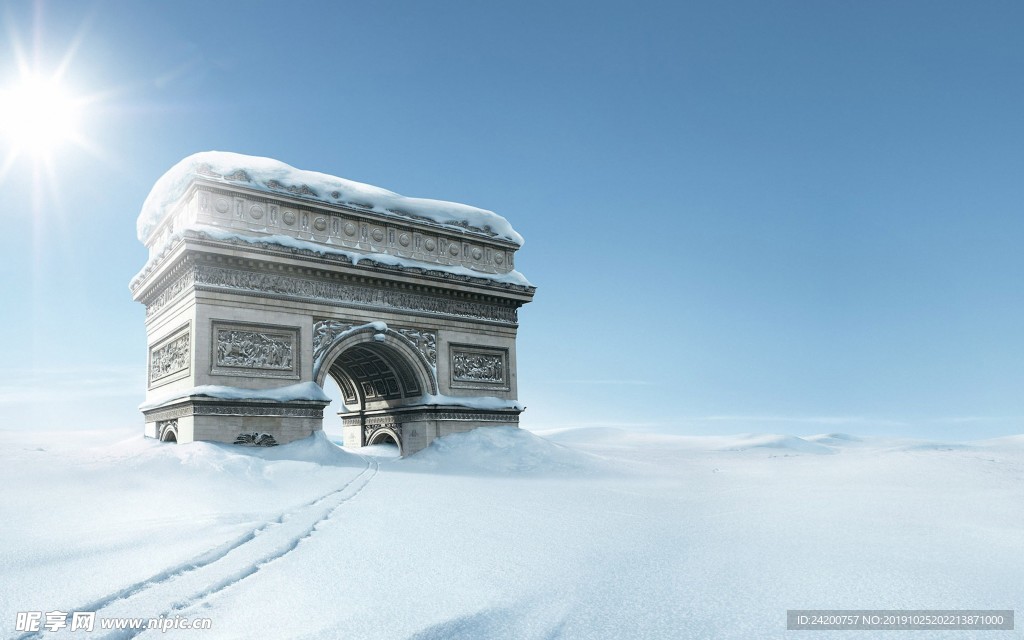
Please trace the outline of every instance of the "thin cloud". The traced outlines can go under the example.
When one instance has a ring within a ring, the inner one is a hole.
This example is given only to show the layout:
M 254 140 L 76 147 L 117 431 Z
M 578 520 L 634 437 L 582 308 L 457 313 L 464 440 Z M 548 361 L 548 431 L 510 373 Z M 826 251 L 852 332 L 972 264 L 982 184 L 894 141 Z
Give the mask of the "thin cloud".
M 719 422 L 789 423 L 800 424 L 839 425 L 874 426 L 903 427 L 912 423 L 902 420 L 883 418 L 872 418 L 860 416 L 816 416 L 764 415 L 710 415 L 682 418 L 686 421 Z
M 567 380 L 558 380 L 548 381 L 549 384 L 568 384 L 591 385 L 634 385 L 641 386 L 654 385 L 655 383 L 649 381 L 639 380 L 622 380 L 606 379 L 598 380 L 576 379 L 571 379 Z
M 104 397 L 138 397 L 145 393 L 144 372 L 137 367 L 101 366 L 92 367 L 58 367 L 39 369 L 0 369 L 0 405 L 21 404 L 75 400 Z
M 648 429 L 659 428 L 668 426 L 668 423 L 660 422 L 640 422 L 618 421 L 579 421 L 575 422 L 557 421 L 528 422 L 524 420 L 524 425 L 531 429 L 557 429 L 597 427 L 606 428 L 639 429 Z
M 896 418 L 853 416 L 844 416 L 762 415 L 725 414 L 721 415 L 691 416 L 681 419 L 685 421 L 698 422 L 769 423 L 815 424 L 837 426 L 845 425 L 871 427 L 911 427 L 923 425 L 1016 422 L 1024 422 L 1024 416 L 945 416 L 925 418 Z
M 951 416 L 947 417 L 934 418 L 922 420 L 922 422 L 938 424 L 959 424 L 980 423 L 1003 422 L 1020 422 L 1024 421 L 1024 416 Z

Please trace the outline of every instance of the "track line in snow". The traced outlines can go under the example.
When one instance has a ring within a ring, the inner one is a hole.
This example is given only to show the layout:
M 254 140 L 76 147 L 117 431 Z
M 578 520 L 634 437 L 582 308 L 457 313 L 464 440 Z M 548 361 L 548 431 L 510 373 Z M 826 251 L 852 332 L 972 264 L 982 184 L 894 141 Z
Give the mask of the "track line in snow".
M 143 633 L 146 629 L 124 630 L 100 630 L 99 620 L 105 618 L 143 618 L 148 619 L 173 616 L 176 612 L 199 603 L 206 598 L 232 586 L 259 571 L 262 566 L 281 558 L 294 550 L 341 506 L 362 492 L 380 469 L 377 461 L 364 457 L 367 466 L 343 486 L 307 503 L 283 512 L 250 532 L 201 555 L 191 561 L 166 569 L 145 580 L 134 583 L 85 605 L 62 610 L 67 611 L 96 612 L 96 626 L 91 637 L 114 639 L 128 639 Z M 25 640 L 76 635 L 66 630 L 62 632 L 32 632 L 19 636 L 17 640 Z

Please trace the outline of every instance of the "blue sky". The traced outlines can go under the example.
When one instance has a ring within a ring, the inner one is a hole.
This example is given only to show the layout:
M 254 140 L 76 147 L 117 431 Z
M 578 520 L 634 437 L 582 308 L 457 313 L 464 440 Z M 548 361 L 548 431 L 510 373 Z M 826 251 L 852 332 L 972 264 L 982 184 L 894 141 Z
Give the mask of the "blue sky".
M 274 157 L 297 166 L 383 186 L 407 195 L 456 200 L 500 212 L 527 238 L 516 264 L 539 288 L 535 302 L 522 309 L 519 348 L 520 398 L 529 406 L 523 424 L 532 428 L 606 425 L 700 433 L 841 431 L 960 439 L 1024 432 L 1024 117 L 1024 5 L 1014 2 L 389 3 L 93 2 L 3 3 L 0 86 L 17 77 L 16 51 L 47 73 L 68 60 L 62 83 L 90 101 L 79 127 L 88 145 L 68 144 L 46 163 L 21 155 L 0 176 L 4 351 L 0 375 L 0 426 L 95 427 L 141 424 L 145 348 L 144 309 L 130 299 L 126 283 L 145 261 L 134 220 L 153 182 L 177 161 L 196 151 L 215 149 Z

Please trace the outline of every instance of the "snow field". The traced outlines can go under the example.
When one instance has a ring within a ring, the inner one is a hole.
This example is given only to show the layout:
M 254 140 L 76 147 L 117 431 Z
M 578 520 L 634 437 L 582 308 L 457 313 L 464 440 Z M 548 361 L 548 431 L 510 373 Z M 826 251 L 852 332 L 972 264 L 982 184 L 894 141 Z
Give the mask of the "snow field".
M 0 432 L 6 525 L 0 534 L 0 626 L 11 635 L 15 612 L 102 604 L 121 615 L 147 616 L 156 611 L 214 619 L 207 637 L 408 638 L 785 638 L 834 638 L 838 632 L 785 632 L 785 609 L 1024 609 L 1024 437 L 956 445 L 829 435 L 704 437 L 633 433 L 606 429 L 555 431 L 541 436 L 509 428 L 491 428 L 445 438 L 409 459 L 350 455 L 322 436 L 264 451 L 209 444 L 161 445 L 128 432 L 64 433 Z M 885 638 L 1022 638 L 1020 632 L 886 632 Z

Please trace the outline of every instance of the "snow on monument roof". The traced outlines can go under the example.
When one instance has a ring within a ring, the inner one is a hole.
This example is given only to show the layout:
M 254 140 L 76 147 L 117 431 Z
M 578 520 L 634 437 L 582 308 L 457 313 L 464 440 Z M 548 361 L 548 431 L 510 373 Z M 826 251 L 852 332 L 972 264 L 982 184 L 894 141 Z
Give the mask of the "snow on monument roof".
M 266 192 L 299 197 L 330 204 L 347 205 L 381 214 L 412 219 L 426 219 L 437 223 L 479 229 L 519 245 L 523 245 L 523 239 L 502 216 L 490 211 L 458 203 L 430 199 L 406 197 L 379 187 L 317 172 L 298 169 L 274 159 L 227 152 L 209 151 L 194 154 L 183 159 L 163 175 L 155 184 L 145 201 L 137 221 L 138 238 L 143 242 L 171 211 L 172 207 L 184 194 L 192 180 L 197 176 L 236 184 Z

